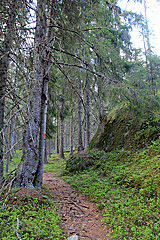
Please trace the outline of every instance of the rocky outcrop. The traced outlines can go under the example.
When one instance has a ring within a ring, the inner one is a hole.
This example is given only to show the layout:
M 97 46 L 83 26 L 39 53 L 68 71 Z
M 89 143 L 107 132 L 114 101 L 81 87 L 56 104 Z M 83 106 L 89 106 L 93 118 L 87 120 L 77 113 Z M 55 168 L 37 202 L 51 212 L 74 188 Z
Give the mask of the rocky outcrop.
M 160 123 L 156 122 L 152 119 L 148 120 L 141 119 L 138 117 L 130 113 L 129 109 L 123 105 L 123 106 L 114 109 L 105 116 L 95 135 L 91 141 L 89 145 L 89 149 L 96 148 L 109 152 L 120 148 L 129 149 L 132 147 L 136 147 L 141 148 L 147 145 L 152 141 L 157 139 L 159 137 L 160 127 Z

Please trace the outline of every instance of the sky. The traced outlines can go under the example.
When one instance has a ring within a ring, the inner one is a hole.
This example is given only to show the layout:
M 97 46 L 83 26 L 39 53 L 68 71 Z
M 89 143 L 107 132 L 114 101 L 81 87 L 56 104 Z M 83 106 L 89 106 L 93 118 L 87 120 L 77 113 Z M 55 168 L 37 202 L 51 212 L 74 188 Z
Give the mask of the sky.
M 150 37 L 151 46 L 155 48 L 153 48 L 154 53 L 160 56 L 160 1 L 156 0 L 146 0 L 147 12 L 147 16 L 149 28 L 150 32 L 151 32 Z M 122 10 L 132 11 L 138 13 L 142 13 L 144 16 L 144 12 L 143 3 L 138 3 L 133 1 L 135 0 L 119 0 L 118 3 Z M 131 33 L 132 39 L 133 44 L 134 42 L 134 46 L 139 48 L 139 47 L 143 48 L 143 44 L 142 37 L 140 34 L 138 29 L 133 29 L 135 30 Z

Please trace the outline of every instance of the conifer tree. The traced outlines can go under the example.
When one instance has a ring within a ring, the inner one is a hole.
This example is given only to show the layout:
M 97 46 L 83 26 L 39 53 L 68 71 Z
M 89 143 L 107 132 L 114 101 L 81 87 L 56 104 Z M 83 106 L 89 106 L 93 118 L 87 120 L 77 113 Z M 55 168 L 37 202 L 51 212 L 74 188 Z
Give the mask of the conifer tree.
M 7 73 L 10 59 L 9 58 L 13 40 L 13 35 L 15 32 L 15 26 L 16 18 L 18 11 L 20 7 L 20 1 L 16 0 L 12 0 L 9 5 L 9 7 L 7 1 L 3 1 L 2 6 L 1 4 L 1 9 L 5 10 L 9 9 L 8 12 L 7 16 L 5 16 L 7 19 L 5 32 L 2 36 L 1 41 L 0 63 L 0 183 L 2 182 L 3 178 L 3 136 L 4 116 L 5 96 L 6 91 Z M 1 11 L 1 15 L 2 17 L 2 13 Z

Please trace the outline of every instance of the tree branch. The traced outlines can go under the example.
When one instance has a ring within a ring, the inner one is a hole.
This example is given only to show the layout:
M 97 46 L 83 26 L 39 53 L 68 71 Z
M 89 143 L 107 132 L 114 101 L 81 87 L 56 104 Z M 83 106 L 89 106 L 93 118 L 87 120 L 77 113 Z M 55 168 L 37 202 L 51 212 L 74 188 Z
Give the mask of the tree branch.
M 72 82 L 66 74 L 64 70 L 62 68 L 59 63 L 56 62 L 56 58 L 55 61 L 55 66 L 56 64 L 58 68 L 61 72 L 66 78 L 69 83 L 74 91 L 78 97 L 79 98 L 80 98 L 84 108 L 85 110 L 85 105 L 82 98 L 74 86 Z

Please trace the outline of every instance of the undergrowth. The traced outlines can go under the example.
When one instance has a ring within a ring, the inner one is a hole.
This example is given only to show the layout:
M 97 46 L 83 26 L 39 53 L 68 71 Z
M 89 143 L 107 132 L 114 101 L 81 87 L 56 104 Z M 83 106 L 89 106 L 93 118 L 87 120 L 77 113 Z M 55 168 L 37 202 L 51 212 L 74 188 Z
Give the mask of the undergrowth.
M 49 172 L 57 172 L 57 166 L 59 169 L 60 162 L 65 163 L 65 160 L 59 158 L 59 154 L 55 153 L 52 153 L 50 159 L 48 155 L 47 159 L 48 163 L 46 164 L 44 164 L 44 171 Z M 17 168 L 18 164 L 21 162 L 22 154 L 22 150 L 16 150 L 13 155 L 13 160 L 12 158 L 9 162 L 9 166 L 8 173 L 6 173 L 6 159 L 4 159 L 4 178 L 5 178 L 9 175 L 7 174 L 13 171 L 13 170 Z M 66 158 L 68 157 L 70 153 L 68 152 L 64 152 L 65 159 Z M 62 170 L 61 168 L 60 172 Z M 55 160 L 57 159 L 58 161 Z M 54 158 L 54 162 L 53 160 Z
M 66 161 L 67 160 L 59 158 L 59 154 L 57 153 L 52 153 L 50 159 L 48 156 L 47 162 L 49 163 L 44 164 L 44 167 L 43 168 L 45 172 L 58 172 L 56 173 L 61 174 L 65 167 Z M 70 153 L 69 152 L 65 152 L 64 155 L 66 159 L 68 157 Z
M 95 200 L 98 206 L 103 210 L 104 221 L 113 229 L 113 239 L 121 239 L 126 240 L 130 239 L 155 240 L 160 240 L 160 155 L 159 151 L 160 143 L 159 139 L 156 141 L 152 142 L 151 146 L 145 149 L 128 151 L 118 151 L 107 153 L 103 151 L 89 151 L 89 158 L 92 159 L 89 165 L 82 164 L 87 167 L 84 170 L 82 167 L 80 172 L 77 167 L 79 164 L 80 159 L 75 157 L 67 161 L 67 166 L 62 177 L 72 185 L 83 193 L 89 195 L 94 202 Z
M 22 154 L 22 150 L 16 150 L 13 155 L 13 159 L 10 160 L 9 163 L 8 173 L 6 173 L 6 159 L 4 159 L 4 165 L 3 163 L 4 169 L 4 179 L 8 174 L 9 173 L 15 169 L 16 169 L 21 160 Z
M 21 239 L 25 240 L 32 239 L 36 240 L 45 239 L 53 239 L 58 240 L 65 239 L 63 235 L 62 230 L 59 225 L 60 221 L 60 218 L 57 214 L 57 208 L 52 200 L 53 196 L 49 194 L 49 190 L 47 186 L 43 186 L 41 192 L 43 193 L 43 197 L 40 199 L 26 194 L 19 197 L 18 198 L 15 194 L 18 190 L 14 188 L 11 190 L 11 194 L 3 206 L 4 201 L 0 199 L 0 239 L 4 240 L 13 239 Z M 44 171 L 51 172 L 55 171 L 61 173 L 64 165 L 65 167 L 66 160 L 62 159 L 58 159 L 58 154 L 52 154 L 50 159 L 48 157 L 48 164 L 44 164 Z M 22 154 L 22 150 L 17 150 L 14 154 L 13 158 L 9 164 L 9 172 L 13 171 L 18 165 L 21 160 Z M 5 191 L 3 195 L 1 199 L 5 198 Z M 66 158 L 70 153 L 65 153 Z M 5 173 L 6 177 L 8 175 Z M 5 165 L 4 168 L 5 171 Z
M 6 203 L 2 208 L 0 212 L 0 239 L 4 240 L 13 239 L 21 239 L 25 240 L 30 239 L 38 240 L 43 239 L 53 239 L 57 240 L 64 239 L 62 232 L 59 226 L 60 219 L 56 212 L 56 207 L 53 201 L 48 199 L 48 197 L 44 195 L 42 199 L 33 198 L 29 195 L 18 197 L 14 196 L 15 190 L 12 190 L 13 192 L 9 198 Z

